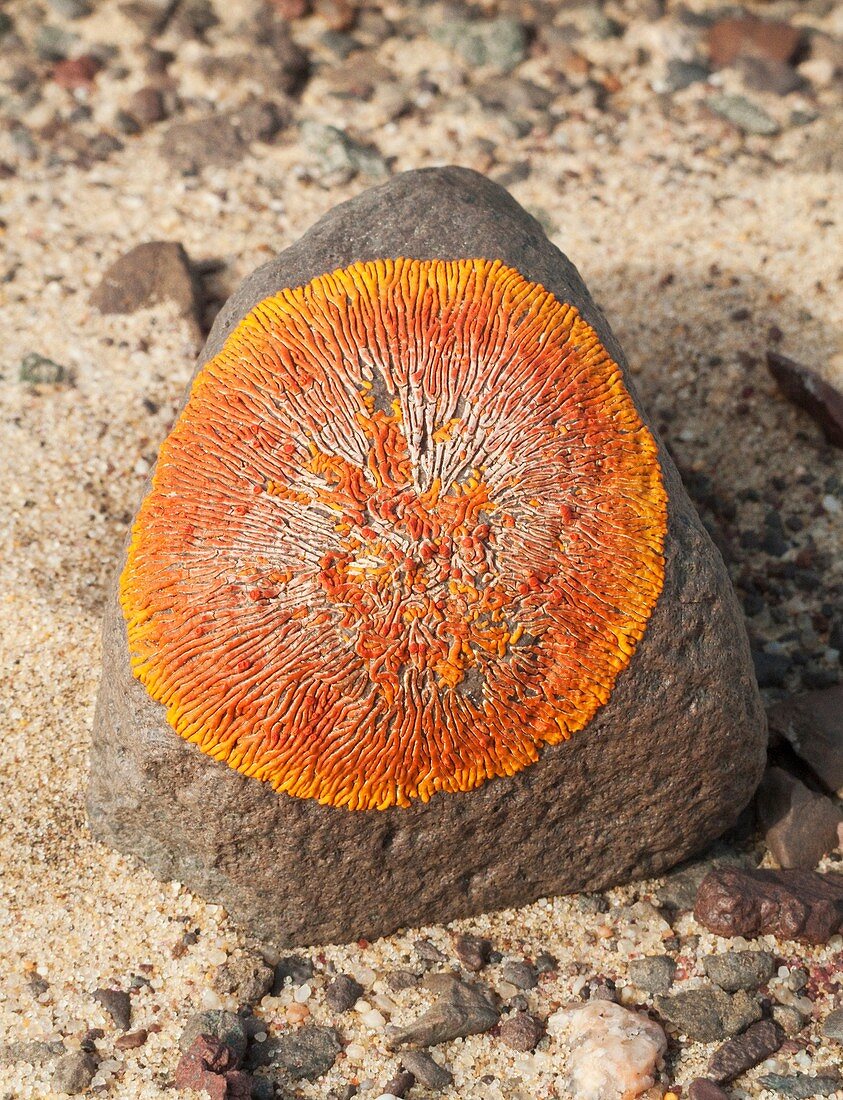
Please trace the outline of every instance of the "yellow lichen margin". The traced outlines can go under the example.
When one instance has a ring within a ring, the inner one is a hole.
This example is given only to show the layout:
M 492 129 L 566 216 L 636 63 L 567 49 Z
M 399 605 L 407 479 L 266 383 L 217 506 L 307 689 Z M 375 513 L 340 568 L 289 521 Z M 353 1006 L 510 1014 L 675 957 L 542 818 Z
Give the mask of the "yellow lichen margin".
M 442 792 L 467 792 L 493 777 L 513 775 L 536 760 L 543 745 L 558 743 L 586 727 L 631 659 L 662 588 L 667 505 L 654 439 L 641 421 L 618 368 L 575 309 L 497 260 L 361 262 L 266 298 L 245 317 L 195 379 L 188 403 L 161 449 L 151 489 L 137 516 L 120 588 L 134 675 L 165 708 L 172 729 L 210 756 L 285 793 L 351 809 L 383 809 Z

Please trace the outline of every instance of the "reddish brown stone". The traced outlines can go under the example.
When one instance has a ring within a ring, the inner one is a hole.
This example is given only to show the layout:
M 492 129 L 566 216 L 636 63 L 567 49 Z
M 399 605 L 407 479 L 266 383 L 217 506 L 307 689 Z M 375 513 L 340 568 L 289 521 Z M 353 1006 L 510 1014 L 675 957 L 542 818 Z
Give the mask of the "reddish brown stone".
M 708 929 L 722 936 L 754 936 L 769 934 L 806 943 L 823 944 L 843 928 L 843 876 L 796 870 L 744 870 L 732 867 L 719 867 L 709 872 L 699 888 L 694 912 L 696 919 Z
M 180 243 L 165 241 L 151 241 L 136 246 L 116 260 L 105 273 L 101 282 L 91 295 L 91 304 L 103 314 L 127 314 L 163 301 L 174 301 L 183 315 L 194 316 L 199 308 L 197 286 L 186 252 Z
M 767 351 L 768 368 L 782 392 L 790 401 L 806 411 L 819 425 L 826 439 L 835 446 L 843 447 L 843 394 L 809 368 L 773 351 Z
M 768 716 L 771 733 L 785 737 L 794 750 L 828 789 L 843 797 L 843 683 L 826 689 L 804 693 L 785 700 L 771 707 Z
M 526 1012 L 519 1012 L 509 1018 L 501 1025 L 499 1034 L 501 1041 L 514 1050 L 522 1052 L 528 1052 L 534 1050 L 544 1033 L 544 1028 L 540 1020 Z
M 119 1037 L 115 1042 L 115 1048 L 121 1050 L 135 1049 L 143 1045 L 146 1041 L 148 1037 L 148 1031 L 142 1028 L 135 1031 L 127 1033 Z
M 827 797 L 809 789 L 791 774 L 781 768 L 771 767 L 766 773 L 757 797 L 758 812 L 768 848 L 781 867 L 813 870 L 823 856 L 834 850 L 839 845 L 839 831 L 843 822 L 843 815 Z
M 758 57 L 779 62 L 790 62 L 798 52 L 801 41 L 801 33 L 799 29 L 785 22 L 769 21 L 746 17 L 719 20 L 710 27 L 708 38 L 709 52 L 712 63 L 718 67 L 728 66 L 738 59 L 745 57 Z
M 88 55 L 73 59 L 65 59 L 57 62 L 53 68 L 53 80 L 60 86 L 68 90 L 92 87 L 94 79 L 101 66 L 100 62 L 95 58 Z
M 710 1080 L 702 1078 L 698 1078 L 690 1083 L 688 1090 L 688 1100 L 728 1100 L 728 1095 L 716 1084 Z
M 741 1035 L 727 1041 L 711 1056 L 706 1072 L 719 1084 L 731 1082 L 747 1070 L 757 1065 L 778 1050 L 784 1038 L 784 1032 L 774 1021 L 764 1020 L 753 1025 Z
M 233 1077 L 235 1059 L 232 1050 L 217 1039 L 206 1035 L 199 1035 L 180 1059 L 175 1072 L 175 1084 L 178 1089 L 188 1088 L 206 1091 L 213 1100 L 226 1100 L 228 1089 L 226 1073 Z

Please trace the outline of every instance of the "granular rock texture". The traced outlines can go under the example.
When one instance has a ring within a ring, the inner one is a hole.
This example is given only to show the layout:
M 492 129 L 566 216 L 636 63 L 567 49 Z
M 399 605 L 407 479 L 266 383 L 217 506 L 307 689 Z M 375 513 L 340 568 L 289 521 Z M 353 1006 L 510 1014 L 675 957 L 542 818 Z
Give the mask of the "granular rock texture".
M 759 780 L 766 733 L 741 619 L 723 567 L 631 387 L 622 353 L 574 268 L 503 190 L 465 169 L 409 172 L 333 211 L 294 246 L 249 278 L 220 313 L 201 359 L 202 370 L 161 460 L 135 529 L 121 588 L 107 611 L 103 678 L 94 733 L 89 812 L 95 834 L 222 902 L 241 921 L 282 942 L 347 939 L 657 872 L 688 855 L 733 821 Z M 311 562 L 292 570 L 296 549 Z

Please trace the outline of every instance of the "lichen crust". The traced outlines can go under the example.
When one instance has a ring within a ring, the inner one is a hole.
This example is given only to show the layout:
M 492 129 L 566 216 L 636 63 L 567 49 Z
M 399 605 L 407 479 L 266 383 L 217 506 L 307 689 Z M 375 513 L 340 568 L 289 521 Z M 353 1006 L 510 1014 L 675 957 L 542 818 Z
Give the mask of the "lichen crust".
M 619 674 L 629 663 L 663 587 L 667 506 L 656 443 L 638 415 L 619 368 L 575 308 L 499 261 L 387 259 L 354 264 L 263 300 L 232 330 L 221 351 L 199 371 L 183 411 L 160 451 L 152 483 L 134 524 L 120 591 L 134 675 L 165 709 L 171 728 L 208 755 L 287 794 L 357 811 L 406 806 L 440 792 L 466 792 L 495 777 L 512 776 L 538 759 L 540 751 L 584 729 L 609 698 Z

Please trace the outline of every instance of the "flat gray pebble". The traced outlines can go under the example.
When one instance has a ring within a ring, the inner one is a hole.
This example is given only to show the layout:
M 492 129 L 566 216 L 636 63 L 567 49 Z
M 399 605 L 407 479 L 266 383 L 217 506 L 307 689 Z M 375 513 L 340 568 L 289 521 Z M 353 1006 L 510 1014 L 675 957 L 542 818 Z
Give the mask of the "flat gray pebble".
M 630 979 L 638 988 L 654 994 L 662 994 L 667 992 L 672 985 L 676 969 L 676 961 L 666 955 L 656 955 L 630 961 L 628 970 Z
M 76 1095 L 83 1092 L 89 1087 L 98 1067 L 98 1059 L 92 1054 L 80 1051 L 68 1054 L 58 1060 L 52 1078 L 53 1087 L 57 1092 L 67 1095 Z
M 440 1091 L 448 1087 L 453 1081 L 453 1076 L 447 1068 L 441 1065 L 426 1051 L 419 1050 L 417 1051 L 404 1051 L 401 1056 L 401 1063 L 407 1070 L 411 1072 L 420 1084 L 432 1091 Z
M 771 953 L 764 951 L 730 951 L 704 957 L 702 962 L 706 975 L 721 988 L 728 992 L 735 992 L 739 990 L 755 990 L 769 981 L 775 973 L 775 959 Z

